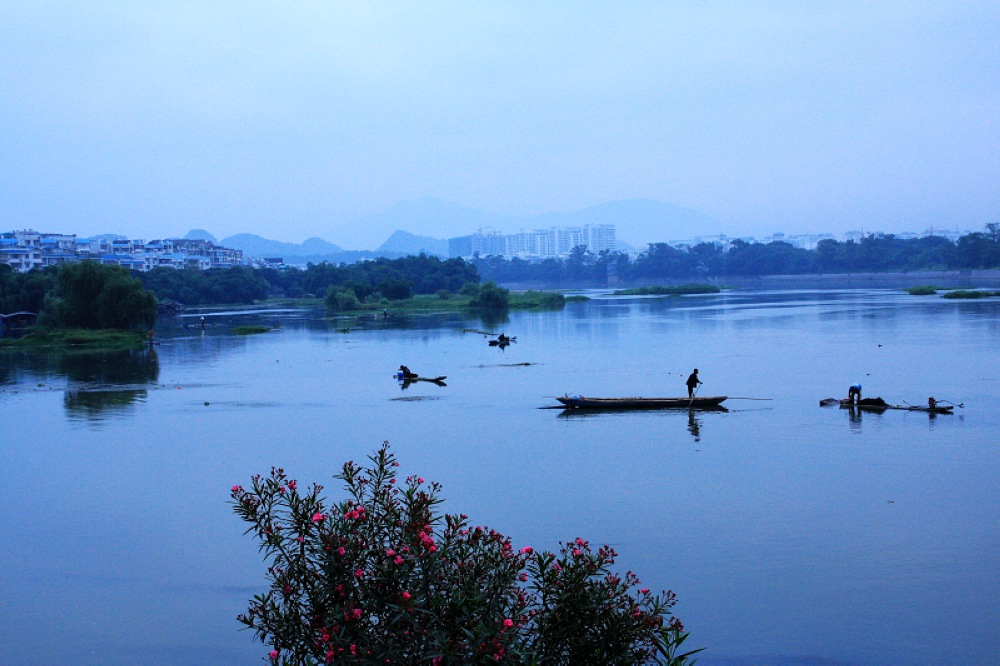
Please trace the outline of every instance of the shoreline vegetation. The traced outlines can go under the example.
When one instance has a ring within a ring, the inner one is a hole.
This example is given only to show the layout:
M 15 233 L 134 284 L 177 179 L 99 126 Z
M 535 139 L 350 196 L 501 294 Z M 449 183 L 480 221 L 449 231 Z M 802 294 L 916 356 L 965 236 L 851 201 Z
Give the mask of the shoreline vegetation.
M 147 344 L 147 337 L 135 331 L 112 329 L 50 329 L 37 327 L 24 336 L 16 338 L 0 338 L 0 349 L 15 349 L 31 351 L 107 351 L 137 349 Z

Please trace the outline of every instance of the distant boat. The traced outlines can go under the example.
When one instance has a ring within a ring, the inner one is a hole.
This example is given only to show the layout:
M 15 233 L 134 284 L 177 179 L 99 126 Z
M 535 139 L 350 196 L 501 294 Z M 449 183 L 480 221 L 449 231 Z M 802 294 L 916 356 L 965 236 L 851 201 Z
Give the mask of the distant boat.
M 693 398 L 651 398 L 637 397 L 615 398 L 593 398 L 576 395 L 566 395 L 555 398 L 566 407 L 570 409 L 701 409 L 719 408 L 722 402 L 726 400 L 728 396 L 697 396 Z
M 837 399 L 829 398 L 821 401 L 820 405 L 838 405 L 842 408 L 876 412 L 882 412 L 888 410 L 914 411 L 938 414 L 951 414 L 955 405 L 944 405 L 938 404 L 932 407 L 928 405 L 895 405 L 887 403 L 880 398 L 862 399 L 857 405 L 848 399 Z
M 444 385 L 443 383 L 447 376 L 425 377 L 414 374 L 406 375 L 401 372 L 397 372 L 396 377 L 399 381 L 406 382 L 415 382 L 419 381 L 435 383 L 440 385 Z

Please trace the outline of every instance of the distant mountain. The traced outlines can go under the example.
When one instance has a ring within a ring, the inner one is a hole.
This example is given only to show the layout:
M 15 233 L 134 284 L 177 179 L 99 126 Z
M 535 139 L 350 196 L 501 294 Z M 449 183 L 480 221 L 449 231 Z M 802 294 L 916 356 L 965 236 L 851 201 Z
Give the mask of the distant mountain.
M 300 244 L 269 240 L 253 234 L 238 234 L 223 239 L 219 244 L 225 247 L 243 250 L 245 256 L 254 257 L 310 258 L 339 255 L 345 252 L 343 248 L 318 238 L 310 238 Z
M 618 239 L 630 245 L 642 248 L 648 243 L 715 235 L 721 232 L 726 225 L 705 213 L 662 201 L 637 199 L 612 201 L 576 211 L 522 216 L 507 216 L 489 213 L 428 198 L 398 204 L 382 213 L 343 225 L 331 231 L 331 236 L 348 246 L 364 248 L 376 247 L 379 239 L 392 236 L 398 230 L 427 238 L 445 239 L 473 234 L 480 229 L 494 229 L 502 233 L 513 233 L 522 229 L 542 229 L 558 226 L 574 227 L 589 224 L 615 224 Z
M 212 234 L 202 229 L 191 229 L 183 238 L 187 240 L 203 240 L 218 244 L 218 242 Z
M 403 255 L 417 255 L 423 252 L 427 254 L 448 257 L 448 241 L 424 236 L 418 236 L 402 230 L 396 230 L 382 245 L 375 250 L 376 253 L 391 253 Z
M 402 202 L 383 212 L 346 223 L 332 230 L 329 236 L 346 245 L 357 248 L 375 248 L 382 239 L 390 238 L 396 230 L 405 230 L 410 234 L 439 239 L 470 235 L 480 228 L 496 228 L 500 230 L 507 227 L 510 218 L 430 198 L 423 198 L 413 201 Z

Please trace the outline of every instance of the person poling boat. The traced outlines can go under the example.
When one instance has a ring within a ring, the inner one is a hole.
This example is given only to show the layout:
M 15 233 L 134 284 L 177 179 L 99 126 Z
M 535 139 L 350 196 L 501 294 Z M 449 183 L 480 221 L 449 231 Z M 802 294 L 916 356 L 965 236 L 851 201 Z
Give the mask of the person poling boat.
M 697 386 L 703 383 L 698 377 L 698 370 L 696 367 L 686 380 L 686 384 L 688 391 L 688 395 L 689 399 L 693 400 L 696 392 Z
M 415 373 L 413 373 L 406 365 L 402 365 L 399 367 L 398 378 L 403 379 L 413 379 L 419 376 Z

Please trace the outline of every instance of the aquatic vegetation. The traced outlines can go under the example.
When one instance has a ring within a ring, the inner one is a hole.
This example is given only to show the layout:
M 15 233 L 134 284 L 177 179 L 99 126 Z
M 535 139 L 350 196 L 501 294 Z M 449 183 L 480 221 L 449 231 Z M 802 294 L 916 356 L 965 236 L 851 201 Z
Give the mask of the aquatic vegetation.
M 280 468 L 252 479 L 252 490 L 232 486 L 232 508 L 247 524 L 269 563 L 270 590 L 255 596 L 239 619 L 269 650 L 270 661 L 283 664 L 354 663 L 527 663 L 684 664 L 697 651 L 678 652 L 688 635 L 680 621 L 669 612 L 676 600 L 672 592 L 651 593 L 631 571 L 620 576 L 611 569 L 617 553 L 608 545 L 595 550 L 582 537 L 561 543 L 557 553 L 514 547 L 508 537 L 488 527 L 471 525 L 467 516 L 438 514 L 440 486 L 414 475 L 397 484 L 397 462 L 387 443 L 370 457 L 370 468 L 347 462 L 335 478 L 343 481 L 349 498 L 334 504 L 321 497 L 322 486 L 301 487 Z
M 243 325 L 245 326 L 234 327 L 230 332 L 236 335 L 252 335 L 265 333 L 274 330 L 270 327 L 261 325 Z
M 668 286 L 648 286 L 614 291 L 612 295 L 677 295 L 700 294 L 719 293 L 721 290 L 718 286 L 706 284 L 684 284 L 686 285 Z
M 915 286 L 907 289 L 907 292 L 911 295 L 933 295 L 937 293 L 939 287 L 931 286 Z
M 952 299 L 975 299 L 1000 296 L 1000 292 L 969 290 L 955 290 L 942 295 L 943 298 Z

